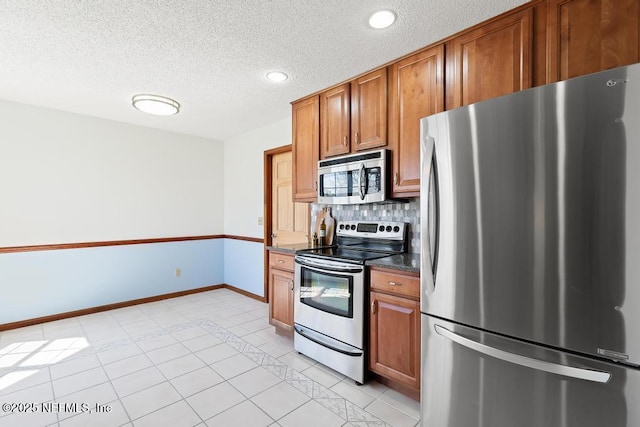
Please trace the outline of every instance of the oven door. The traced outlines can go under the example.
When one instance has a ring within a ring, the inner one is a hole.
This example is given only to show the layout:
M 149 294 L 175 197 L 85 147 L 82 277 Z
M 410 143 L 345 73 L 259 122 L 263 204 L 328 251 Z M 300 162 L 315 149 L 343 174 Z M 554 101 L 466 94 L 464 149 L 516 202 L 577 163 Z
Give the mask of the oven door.
M 363 348 L 364 321 L 364 266 L 301 256 L 297 256 L 295 264 L 294 309 L 294 323 L 361 349 Z

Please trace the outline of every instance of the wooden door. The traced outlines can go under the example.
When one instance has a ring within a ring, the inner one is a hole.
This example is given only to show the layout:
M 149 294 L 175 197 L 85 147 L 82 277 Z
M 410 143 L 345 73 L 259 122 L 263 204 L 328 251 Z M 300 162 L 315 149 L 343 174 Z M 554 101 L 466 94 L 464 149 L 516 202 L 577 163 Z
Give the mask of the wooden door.
M 532 84 L 532 66 L 533 42 L 532 9 L 527 9 L 491 22 L 481 27 L 459 36 L 447 43 L 447 95 L 446 108 L 450 109 L 529 88 Z
M 305 203 L 294 202 L 292 195 L 293 177 L 292 172 L 293 168 L 291 151 L 286 153 L 276 154 L 272 158 L 272 245 L 279 245 L 304 242 L 309 241 L 309 229 L 310 223 L 309 208 L 309 204 Z
M 375 292 L 371 292 L 370 339 L 370 369 L 379 374 L 398 381 L 418 390 L 420 386 L 420 306 L 418 301 Z
M 351 129 L 352 141 L 351 152 L 386 146 L 387 142 L 387 72 L 385 68 L 370 73 L 355 80 L 351 84 Z
M 444 107 L 444 46 L 440 45 L 404 59 L 390 66 L 389 89 L 389 144 L 392 151 L 393 167 L 392 173 L 393 179 L 392 196 L 397 197 L 419 196 L 420 186 L 420 118 L 443 111 Z
M 350 153 L 350 85 L 347 83 L 329 90 L 320 95 L 320 121 L 321 125 L 320 156 L 323 159 L 332 156 Z
M 293 133 L 292 137 L 293 167 L 293 200 L 312 202 L 317 200 L 317 166 L 319 158 L 319 96 L 314 96 L 297 102 L 292 105 L 292 125 Z
M 280 270 L 274 268 L 270 268 L 270 277 L 269 282 L 270 288 L 269 292 L 270 296 L 270 320 L 272 324 L 286 331 L 291 330 L 293 326 L 293 293 L 294 275 L 292 272 Z
M 639 0 L 550 0 L 547 30 L 548 42 L 548 82 L 553 82 L 620 66 L 640 62 L 639 43 Z

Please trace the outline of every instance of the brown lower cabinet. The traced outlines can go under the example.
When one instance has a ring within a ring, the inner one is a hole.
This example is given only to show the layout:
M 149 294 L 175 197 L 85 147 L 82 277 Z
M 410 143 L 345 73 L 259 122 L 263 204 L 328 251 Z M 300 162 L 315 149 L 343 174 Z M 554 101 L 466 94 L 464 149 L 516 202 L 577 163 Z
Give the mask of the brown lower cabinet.
M 370 303 L 369 370 L 387 379 L 419 392 L 420 386 L 420 305 L 419 301 L 420 289 L 418 274 L 385 269 L 371 268 L 370 277 Z
M 271 325 L 275 326 L 277 331 L 287 334 L 293 334 L 293 297 L 294 275 L 294 256 L 275 252 L 269 252 L 269 321 Z

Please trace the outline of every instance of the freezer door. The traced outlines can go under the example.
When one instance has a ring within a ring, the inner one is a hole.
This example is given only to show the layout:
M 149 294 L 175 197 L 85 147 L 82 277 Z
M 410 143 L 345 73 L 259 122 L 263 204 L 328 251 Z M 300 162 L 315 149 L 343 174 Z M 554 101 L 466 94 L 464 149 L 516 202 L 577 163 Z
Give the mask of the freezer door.
M 640 425 L 640 371 L 620 365 L 582 357 L 507 338 L 422 315 L 422 425 L 432 427 L 628 427 Z
M 422 312 L 514 337 L 640 366 L 640 336 L 634 328 L 640 321 L 640 64 L 586 76 L 489 100 L 422 119 L 421 254 Z

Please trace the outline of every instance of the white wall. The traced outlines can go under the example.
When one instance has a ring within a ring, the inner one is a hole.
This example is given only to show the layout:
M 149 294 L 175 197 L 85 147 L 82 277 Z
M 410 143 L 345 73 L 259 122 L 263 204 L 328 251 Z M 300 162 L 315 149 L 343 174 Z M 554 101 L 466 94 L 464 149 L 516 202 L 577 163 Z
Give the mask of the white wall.
M 263 171 L 264 151 L 273 148 L 291 144 L 291 116 L 287 118 L 228 140 L 224 142 L 224 162 L 225 166 L 224 181 L 224 209 L 225 213 L 224 234 L 263 238 L 264 228 L 258 225 L 258 218 L 263 216 L 263 202 Z
M 0 102 L 0 247 L 220 234 L 224 234 L 224 143 L 111 121 L 4 101 Z M 200 240 L 0 254 L 0 283 L 5 293 L 0 300 L 0 324 L 7 323 L 224 283 L 225 252 L 223 239 Z M 176 267 L 183 271 L 179 277 L 174 276 Z
M 291 144 L 291 117 L 246 133 L 226 141 L 224 145 L 224 162 L 225 166 L 224 185 L 225 234 L 260 238 L 264 238 L 264 226 L 258 224 L 258 217 L 263 217 L 264 207 L 263 174 L 264 150 Z M 224 251 L 224 261 L 225 283 L 264 297 L 264 255 L 262 243 L 226 239 Z
M 224 143 L 111 121 L 0 100 L 0 247 L 60 243 L 217 234 L 224 233 Z
M 258 226 L 258 217 L 263 216 L 263 154 L 265 150 L 291 143 L 291 119 L 287 118 L 224 142 L 220 142 L 85 116 L 0 100 L 0 247 L 218 234 L 227 234 L 263 238 L 263 226 Z M 261 296 L 264 288 L 263 243 L 234 240 L 205 240 L 0 254 L 0 283 L 8 285 L 10 290 L 0 302 L 0 324 L 222 283 L 226 283 Z M 26 303 L 35 295 L 39 296 L 39 304 Z M 182 276 L 175 278 L 174 269 L 181 268 Z

